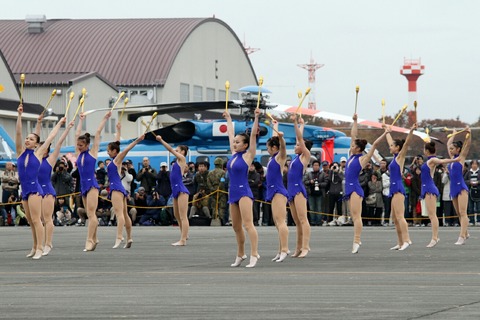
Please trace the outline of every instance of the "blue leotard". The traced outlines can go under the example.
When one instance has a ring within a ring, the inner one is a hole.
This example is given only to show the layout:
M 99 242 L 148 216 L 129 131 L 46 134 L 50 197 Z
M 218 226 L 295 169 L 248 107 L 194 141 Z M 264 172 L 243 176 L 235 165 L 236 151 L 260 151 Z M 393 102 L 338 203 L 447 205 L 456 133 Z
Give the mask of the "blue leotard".
M 459 162 L 453 162 L 449 164 L 450 186 L 450 196 L 452 199 L 458 197 L 459 194 L 464 190 L 469 190 L 467 186 L 463 177 L 463 167 L 461 163 Z M 459 156 L 457 155 L 454 157 L 456 158 Z
M 344 198 L 349 199 L 352 193 L 355 192 L 361 197 L 364 198 L 364 193 L 363 189 L 360 185 L 359 180 L 359 175 L 362 169 L 359 159 L 362 154 L 355 154 L 351 155 L 347 162 L 345 169 L 345 194 Z
M 48 157 L 43 158 L 43 159 L 38 172 L 38 180 L 43 191 L 43 193 L 44 197 L 48 195 L 56 196 L 56 193 L 51 181 L 52 167 L 48 161 Z
M 244 161 L 242 156 L 246 151 L 238 152 L 233 155 L 227 163 L 227 169 L 229 176 L 230 180 L 229 187 L 229 196 L 228 203 L 233 204 L 238 203 L 241 198 L 246 196 L 253 200 L 253 195 L 248 183 L 248 173 L 249 167 L 245 161 Z
M 426 194 L 431 194 L 436 196 L 437 197 L 439 196 L 439 192 L 437 187 L 435 185 L 433 179 L 431 175 L 429 166 L 427 164 L 428 160 L 429 160 L 435 156 L 429 156 L 427 162 L 423 163 L 421 167 L 421 183 L 422 181 L 420 199 L 424 199 Z
M 38 173 L 40 166 L 40 162 L 34 153 L 34 150 L 30 149 L 26 149 L 20 156 L 17 160 L 18 172 L 20 183 L 22 189 L 21 194 L 23 200 L 27 200 L 29 195 L 34 194 L 39 194 L 43 197 L 43 191 L 38 181 Z M 25 162 L 28 161 L 28 163 Z
M 307 194 L 305 186 L 303 182 L 304 167 L 298 154 L 291 162 L 287 176 L 287 188 L 289 197 L 288 201 L 293 201 L 295 197 L 298 193 L 302 193 L 306 199 L 307 198 Z
M 96 159 L 91 156 L 88 149 L 85 151 L 80 153 L 76 163 L 80 175 L 81 189 L 80 187 L 82 196 L 86 196 L 89 191 L 93 188 L 99 189 L 99 186 L 95 177 L 95 171 Z
M 394 194 L 399 193 L 403 194 L 405 197 L 405 189 L 403 183 L 402 173 L 401 172 L 400 167 L 396 160 L 398 154 L 394 154 L 394 157 L 389 166 L 390 178 L 390 190 L 389 197 L 393 197 Z
M 116 191 L 120 192 L 126 197 L 128 193 L 127 192 L 123 186 L 121 179 L 118 172 L 118 168 L 112 159 L 110 162 L 107 166 L 107 172 L 109 183 L 110 189 L 109 198 L 111 198 L 112 191 Z
M 266 200 L 269 203 L 277 193 L 284 195 L 288 200 L 288 194 L 286 189 L 284 186 L 282 177 L 283 177 L 282 173 L 282 169 L 276 160 L 277 153 L 275 153 L 270 159 L 267 165 L 266 182 L 267 189 Z
M 172 190 L 172 198 L 177 199 L 180 193 L 190 194 L 188 190 L 185 186 L 183 182 L 183 176 L 181 167 L 179 166 L 177 162 L 174 162 L 171 169 L 170 176 L 170 182 Z

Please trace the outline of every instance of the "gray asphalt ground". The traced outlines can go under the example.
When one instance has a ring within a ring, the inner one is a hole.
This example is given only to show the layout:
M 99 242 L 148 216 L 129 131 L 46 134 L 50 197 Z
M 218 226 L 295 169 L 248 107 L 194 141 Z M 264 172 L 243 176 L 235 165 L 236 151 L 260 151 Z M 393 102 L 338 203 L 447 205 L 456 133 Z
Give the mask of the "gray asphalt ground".
M 94 252 L 83 252 L 86 227 L 56 227 L 54 238 L 54 248 L 50 255 L 37 261 L 25 257 L 31 247 L 31 233 L 28 227 L 0 227 L 0 319 L 480 319 L 480 228 L 472 227 L 470 231 L 471 237 L 464 246 L 455 246 L 459 228 L 440 228 L 440 243 L 433 249 L 424 248 L 431 238 L 430 228 L 410 228 L 413 245 L 403 252 L 388 250 L 395 244 L 396 235 L 393 227 L 365 227 L 362 237 L 363 244 L 358 254 L 351 255 L 352 227 L 312 227 L 311 253 L 303 259 L 289 257 L 282 263 L 270 262 L 277 249 L 277 235 L 275 227 L 258 227 L 261 258 L 256 268 L 250 269 L 244 267 L 230 268 L 236 253 L 234 233 L 230 227 L 192 227 L 187 247 L 173 247 L 169 244 L 179 239 L 179 230 L 174 227 L 134 227 L 134 242 L 131 249 L 112 249 L 116 227 L 99 227 L 100 244 Z M 294 250 L 295 230 L 290 227 L 290 250 Z

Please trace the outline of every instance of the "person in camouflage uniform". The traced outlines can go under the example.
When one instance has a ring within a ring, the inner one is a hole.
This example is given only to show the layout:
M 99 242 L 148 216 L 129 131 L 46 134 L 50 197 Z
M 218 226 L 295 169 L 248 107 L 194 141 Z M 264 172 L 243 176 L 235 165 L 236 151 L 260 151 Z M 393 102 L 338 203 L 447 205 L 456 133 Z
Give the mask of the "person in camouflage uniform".
M 223 218 L 223 214 L 227 207 L 227 194 L 220 191 L 226 191 L 225 180 L 225 172 L 223 168 L 224 163 L 223 159 L 218 157 L 214 161 L 215 168 L 208 173 L 207 178 L 207 189 L 212 192 L 219 190 L 218 195 L 218 217 Z M 212 217 L 216 217 L 216 208 L 217 194 L 213 194 L 210 198 L 210 210 Z

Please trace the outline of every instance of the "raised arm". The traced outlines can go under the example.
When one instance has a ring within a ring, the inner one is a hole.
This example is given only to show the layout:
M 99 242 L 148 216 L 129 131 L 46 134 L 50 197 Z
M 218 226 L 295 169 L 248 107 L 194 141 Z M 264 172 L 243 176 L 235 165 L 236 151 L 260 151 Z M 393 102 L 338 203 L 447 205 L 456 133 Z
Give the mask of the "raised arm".
M 22 135 L 22 122 L 23 104 L 20 104 L 17 110 L 18 112 L 17 120 L 16 125 L 16 130 L 15 141 L 17 158 L 22 154 L 24 150 Z
M 286 142 L 284 138 L 284 133 L 282 132 L 278 132 L 279 142 L 280 146 L 278 155 L 280 160 L 283 162 L 285 161 L 287 156 L 286 147 Z
M 462 157 L 462 163 L 464 162 L 468 154 L 471 144 L 471 130 L 469 126 L 467 126 L 466 129 L 467 134 L 466 135 L 465 142 L 462 148 L 462 150 L 459 156 L 461 159 Z
M 360 157 L 360 160 L 362 168 L 370 161 L 376 149 L 381 141 L 385 136 L 387 132 L 388 131 L 384 131 L 384 133 L 374 141 L 374 142 L 366 155 Z
M 57 159 L 60 152 L 61 147 L 68 134 L 70 130 L 74 125 L 74 121 L 71 121 L 66 128 L 63 133 L 60 137 L 53 151 L 48 158 L 49 163 L 53 168 L 53 166 Z
M 355 145 L 355 139 L 357 139 L 358 134 L 358 130 L 357 125 L 358 127 L 357 121 L 358 117 L 356 113 L 355 113 L 352 118 L 353 120 L 353 124 L 351 130 L 351 147 L 353 148 Z
M 42 112 L 37 119 L 37 124 L 35 130 L 35 134 L 40 137 L 41 129 L 41 125 L 43 118 L 43 112 Z
M 35 154 L 40 160 L 43 156 L 43 155 L 57 134 L 61 126 L 66 123 L 66 117 L 62 117 L 58 122 L 54 128 L 50 132 L 48 136 L 45 140 L 44 143 L 35 150 Z
M 303 133 L 304 121 L 302 117 L 299 117 L 298 121 L 301 125 L 298 125 L 297 120 L 297 115 L 293 114 L 291 118 L 293 119 L 296 136 L 296 139 L 299 146 L 301 150 L 301 153 L 300 157 L 303 157 L 302 162 L 302 164 L 304 159 L 307 165 L 310 160 L 310 152 L 306 146 L 303 137 Z
M 234 153 L 233 146 L 233 142 L 235 134 L 231 117 L 228 111 L 226 111 L 223 113 L 223 117 L 226 119 L 227 123 L 227 131 L 229 139 L 230 150 L 232 154 Z
M 250 135 L 250 140 L 249 147 L 246 153 L 247 157 L 245 159 L 248 164 L 252 162 L 255 157 L 256 153 L 256 136 L 258 131 L 259 123 L 259 117 L 261 112 L 259 108 L 255 108 L 255 117 L 254 121 Z
M 403 146 L 399 153 L 398 158 L 403 159 L 404 159 L 408 151 L 408 147 L 413 137 L 413 133 L 417 128 L 417 123 L 414 123 L 410 129 Z
M 79 121 L 77 125 L 77 127 L 75 133 L 75 141 L 77 141 L 81 134 L 83 123 L 84 118 L 85 120 L 85 116 L 82 112 L 79 116 Z
M 120 165 L 122 164 L 123 160 L 131 149 L 141 141 L 144 140 L 145 136 L 145 134 L 142 134 L 142 135 L 128 145 L 124 150 L 120 152 L 114 160 L 115 162 L 115 164 Z
M 185 158 L 185 156 L 178 152 L 174 149 L 166 142 L 163 139 L 160 135 L 156 135 L 156 140 L 160 142 L 164 147 L 178 159 L 181 161 L 186 161 Z
M 278 130 L 279 124 L 277 120 L 273 120 L 272 126 L 274 130 L 272 136 L 278 136 Z
M 120 141 L 121 135 L 121 124 L 119 121 L 116 125 L 116 128 L 115 141 Z
M 101 139 L 101 133 L 106 124 L 106 123 L 111 116 L 111 111 L 108 111 L 105 115 L 103 119 L 102 119 L 96 132 L 94 142 L 92 147 L 90 150 L 90 152 L 94 158 L 97 158 L 98 152 L 99 147 Z

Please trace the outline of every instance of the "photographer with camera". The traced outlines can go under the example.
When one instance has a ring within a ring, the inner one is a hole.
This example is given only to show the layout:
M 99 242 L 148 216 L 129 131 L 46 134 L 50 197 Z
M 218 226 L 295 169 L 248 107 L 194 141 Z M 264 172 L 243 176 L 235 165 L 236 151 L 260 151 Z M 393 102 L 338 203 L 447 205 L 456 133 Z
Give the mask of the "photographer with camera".
M 333 225 L 342 224 L 338 219 L 339 216 L 342 215 L 342 208 L 343 188 L 342 183 L 344 179 L 344 173 L 338 163 L 335 162 L 331 164 L 330 169 L 328 176 L 328 189 L 327 194 L 329 199 L 328 203 L 329 207 L 328 211 L 329 215 L 328 217 L 329 225 Z M 335 209 L 336 207 L 336 214 L 334 217 Z M 345 220 L 342 221 L 345 222 Z
M 157 173 L 155 169 L 150 166 L 150 162 L 148 157 L 144 157 L 142 163 L 143 167 L 139 171 L 136 176 L 136 180 L 140 182 L 141 187 L 143 187 L 148 194 L 153 191 L 156 185 L 157 175 Z
M 322 213 L 322 204 L 324 200 L 325 194 L 325 190 L 327 186 L 328 182 L 326 177 L 324 173 L 320 171 L 320 161 L 314 160 L 312 164 L 313 171 L 308 172 L 305 176 L 304 181 L 307 190 L 308 198 L 308 202 L 310 211 L 308 215 L 309 217 L 310 225 L 315 226 L 321 226 L 323 221 L 321 211 Z
M 206 197 L 206 193 L 204 188 L 200 188 L 199 192 L 193 195 L 193 203 L 190 209 L 190 212 L 188 218 L 190 219 L 195 216 L 199 216 L 201 212 L 205 217 L 211 219 L 211 216 L 209 208 L 209 198 Z
M 57 196 L 69 194 L 73 191 L 73 186 L 72 177 L 70 173 L 66 169 L 65 162 L 58 160 L 53 169 L 53 173 L 51 177 L 51 180 Z
M 6 204 L 11 201 L 9 201 L 12 195 L 16 198 L 18 197 L 19 181 L 18 176 L 15 170 L 14 164 L 11 162 L 7 162 L 5 170 L 1 176 L 2 196 L 2 203 Z M 5 205 L 5 211 L 10 212 L 12 206 L 8 205 Z
M 156 189 L 154 189 L 151 195 L 147 197 L 147 206 L 149 207 L 141 217 L 139 223 L 141 226 L 145 226 L 156 225 L 160 220 L 161 207 L 166 205 L 166 201 L 164 197 L 160 195 Z
M 121 181 L 122 185 L 126 191 L 130 194 L 131 192 L 131 184 L 133 180 L 133 176 L 128 172 L 128 164 L 127 162 L 123 162 L 122 164 L 120 176 Z

